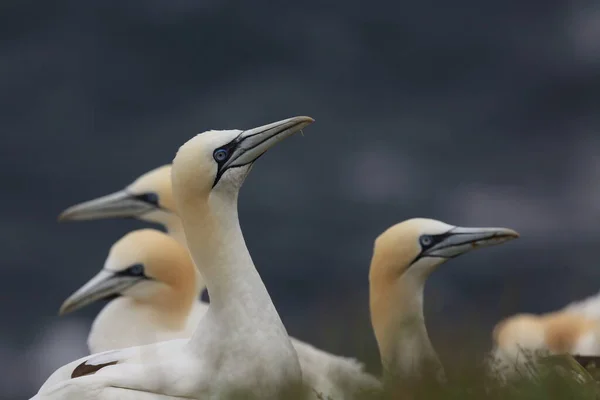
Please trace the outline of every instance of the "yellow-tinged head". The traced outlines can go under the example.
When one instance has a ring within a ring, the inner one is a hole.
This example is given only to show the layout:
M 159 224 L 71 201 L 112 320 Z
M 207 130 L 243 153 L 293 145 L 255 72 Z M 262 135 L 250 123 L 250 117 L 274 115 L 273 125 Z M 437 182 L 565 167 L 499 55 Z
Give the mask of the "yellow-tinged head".
M 141 302 L 151 303 L 160 306 L 173 307 L 187 312 L 198 295 L 198 282 L 201 280 L 187 250 L 170 236 L 153 229 L 143 229 L 128 233 L 113 245 L 101 271 L 65 301 L 60 310 L 61 315 L 74 311 L 96 301 L 121 296 L 126 296 Z
M 476 248 L 499 244 L 517 238 L 519 234 L 513 230 L 505 228 L 470 228 L 453 226 L 437 220 L 421 218 L 415 218 L 404 221 L 389 228 L 376 239 L 369 278 L 379 280 L 394 281 L 402 277 L 417 282 L 424 279 L 439 265 L 451 258 L 456 257 Z
M 281 140 L 293 134 L 313 122 L 313 118 L 301 116 L 287 119 L 245 131 L 238 130 L 208 131 L 197 135 L 181 146 L 173 162 L 172 175 L 173 190 L 177 208 L 182 214 L 187 205 L 196 205 L 201 201 L 208 201 L 213 196 L 218 197 L 218 202 L 225 202 L 237 199 L 237 194 L 246 176 L 254 162 L 270 148 Z
M 170 211 L 175 211 L 175 206 L 172 195 L 171 176 L 171 164 L 167 164 L 152 170 L 144 174 L 138 178 L 132 183 L 125 188 L 125 191 L 135 196 L 142 197 L 156 197 L 155 202 L 153 198 L 152 203 L 163 209 Z
M 428 360 L 434 360 L 434 364 L 440 364 L 427 336 L 423 314 L 423 290 L 426 279 L 435 268 L 446 261 L 477 248 L 503 243 L 518 237 L 517 232 L 506 228 L 469 228 L 453 226 L 436 220 L 420 218 L 415 218 L 396 224 L 381 234 L 376 240 L 369 274 L 371 318 L 385 369 L 400 371 L 399 373 L 409 375 L 423 363 Z

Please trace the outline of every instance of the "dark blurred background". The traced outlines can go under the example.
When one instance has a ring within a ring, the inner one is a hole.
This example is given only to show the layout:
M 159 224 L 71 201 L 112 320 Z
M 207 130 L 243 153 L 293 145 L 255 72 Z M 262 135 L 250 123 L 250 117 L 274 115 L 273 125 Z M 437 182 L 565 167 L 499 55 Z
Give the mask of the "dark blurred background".
M 0 392 L 4 399 L 30 397 L 57 366 L 86 354 L 85 337 L 100 304 L 59 319 L 56 312 L 64 299 L 100 269 L 111 244 L 128 231 L 145 225 L 132 220 L 58 224 L 55 216 L 69 205 L 118 190 L 146 171 L 171 161 L 177 148 L 196 133 L 209 129 L 248 128 L 297 115 L 311 115 L 317 122 L 264 157 L 248 179 L 239 201 L 242 224 L 252 255 L 291 334 L 330 351 L 362 359 L 375 374 L 380 370 L 368 312 L 368 267 L 374 238 L 387 227 L 409 217 L 426 216 L 465 226 L 508 226 L 521 232 L 520 240 L 470 254 L 446 264 L 430 278 L 425 295 L 426 318 L 433 343 L 446 360 L 451 350 L 489 349 L 492 326 L 502 317 L 521 311 L 551 311 L 596 292 L 600 287 L 600 265 L 596 260 L 600 229 L 600 3 L 588 1 L 410 1 L 283 2 L 215 0 L 27 1 L 6 0 L 0 3 L 0 109 L 2 138 L 0 178 L 3 182 L 0 213 L 2 264 L 0 315 Z

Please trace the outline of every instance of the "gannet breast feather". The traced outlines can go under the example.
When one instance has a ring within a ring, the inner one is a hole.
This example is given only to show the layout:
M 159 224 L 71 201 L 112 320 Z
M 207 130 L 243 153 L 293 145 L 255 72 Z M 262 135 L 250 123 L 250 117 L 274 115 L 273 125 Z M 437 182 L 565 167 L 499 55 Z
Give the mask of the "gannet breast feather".
M 581 300 L 571 303 L 562 309 L 561 311 L 569 312 L 569 313 L 582 315 L 586 317 L 591 319 L 595 319 L 600 321 L 600 292 Z
M 377 393 L 382 390 L 381 381 L 366 372 L 364 364 L 354 358 L 337 356 L 321 350 L 309 344 L 292 338 L 292 342 L 297 352 L 305 382 L 311 386 L 314 390 L 327 398 L 356 398 L 359 394 Z
M 552 313 L 542 316 L 546 326 L 546 341 L 549 348 L 553 353 L 563 353 L 585 355 L 599 355 L 600 347 L 600 325 L 597 321 L 589 319 L 582 315 L 559 312 L 557 313 Z
M 545 348 L 545 330 L 542 322 L 539 317 L 533 314 L 518 314 L 500 322 L 494 327 L 493 334 L 495 343 L 503 350 L 513 353 L 519 352 L 521 347 L 533 350 L 537 350 Z

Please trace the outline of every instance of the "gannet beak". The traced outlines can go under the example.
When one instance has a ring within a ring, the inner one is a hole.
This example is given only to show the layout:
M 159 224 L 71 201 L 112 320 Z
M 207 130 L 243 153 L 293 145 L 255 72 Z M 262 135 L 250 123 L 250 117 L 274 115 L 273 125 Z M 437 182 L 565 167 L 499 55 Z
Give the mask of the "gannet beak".
M 134 285 L 145 278 L 144 277 L 124 276 L 112 271 L 102 270 L 99 273 L 64 301 L 59 311 L 59 315 L 63 315 L 72 312 L 96 301 L 117 296 L 124 290 Z
M 519 234 L 514 230 L 506 228 L 480 228 L 454 227 L 445 234 L 443 239 L 424 252 L 423 256 L 446 258 L 452 258 L 476 248 L 490 246 L 500 244 L 510 240 L 518 238 Z
M 235 139 L 236 147 L 231 157 L 221 166 L 221 170 L 233 167 L 237 167 L 249 164 L 253 162 L 266 152 L 270 148 L 280 141 L 290 136 L 299 131 L 314 121 L 311 117 L 302 116 L 287 119 L 252 129 L 244 131 Z
M 152 204 L 139 199 L 134 195 L 125 191 L 120 191 L 111 194 L 75 205 L 68 208 L 59 215 L 58 220 L 63 221 L 88 220 L 115 218 L 137 217 L 155 209 L 157 207 Z

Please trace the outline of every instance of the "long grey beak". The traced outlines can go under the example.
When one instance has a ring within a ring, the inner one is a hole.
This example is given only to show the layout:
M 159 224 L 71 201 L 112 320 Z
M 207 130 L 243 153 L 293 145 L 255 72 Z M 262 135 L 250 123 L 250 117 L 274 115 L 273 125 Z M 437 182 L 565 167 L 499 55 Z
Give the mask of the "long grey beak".
M 490 246 L 500 244 L 519 237 L 519 234 L 514 230 L 506 228 L 479 228 L 455 227 L 443 235 L 444 238 L 424 252 L 423 256 L 447 258 L 452 258 L 476 248 Z
M 59 215 L 58 220 L 63 221 L 92 220 L 100 219 L 138 217 L 157 208 L 149 203 L 138 199 L 133 195 L 125 191 L 120 191 L 111 194 L 75 205 L 68 208 Z
M 72 312 L 96 301 L 112 297 L 119 294 L 126 289 L 134 285 L 145 278 L 141 277 L 127 276 L 118 275 L 114 272 L 105 270 L 101 270 L 99 273 L 64 301 L 59 311 L 59 315 L 63 315 Z
M 232 155 L 221 167 L 222 170 L 232 167 L 246 165 L 254 161 L 266 152 L 270 148 L 280 141 L 294 134 L 315 121 L 311 117 L 305 116 L 299 116 L 272 123 L 267 125 L 244 131 L 236 139 L 237 145 Z

